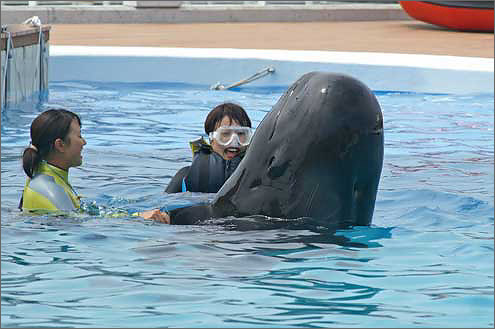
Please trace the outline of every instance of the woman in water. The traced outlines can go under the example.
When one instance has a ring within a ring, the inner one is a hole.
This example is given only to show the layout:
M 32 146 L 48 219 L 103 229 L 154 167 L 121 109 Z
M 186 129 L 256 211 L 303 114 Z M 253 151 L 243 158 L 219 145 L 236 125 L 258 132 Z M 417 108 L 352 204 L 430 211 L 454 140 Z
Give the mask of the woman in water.
M 69 168 L 80 166 L 83 162 L 81 153 L 86 141 L 81 135 L 81 120 L 77 114 L 63 109 L 52 109 L 42 113 L 32 121 L 30 132 L 31 140 L 29 147 L 24 150 L 22 162 L 24 171 L 28 177 L 19 206 L 21 210 L 33 212 L 40 211 L 72 211 L 80 208 L 80 201 L 77 194 L 70 184 L 68 178 Z
M 31 136 L 31 144 L 24 150 L 22 162 L 24 171 L 28 177 L 19 206 L 22 211 L 34 213 L 70 212 L 80 209 L 80 202 L 79 197 L 68 180 L 69 168 L 80 166 L 82 162 L 82 151 L 86 142 L 81 133 L 81 121 L 78 115 L 65 109 L 52 109 L 42 113 L 32 121 L 30 132 Z M 117 216 L 140 216 L 140 213 L 128 214 L 124 211 L 117 214 Z

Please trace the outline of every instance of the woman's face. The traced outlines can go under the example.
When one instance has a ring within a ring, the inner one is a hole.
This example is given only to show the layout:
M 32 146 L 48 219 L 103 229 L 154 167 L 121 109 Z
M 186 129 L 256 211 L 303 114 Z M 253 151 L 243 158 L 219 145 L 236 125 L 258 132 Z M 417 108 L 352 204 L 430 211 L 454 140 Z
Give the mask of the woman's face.
M 214 139 L 212 139 L 211 144 L 213 151 L 220 155 L 224 160 L 230 160 L 237 156 L 247 148 L 247 146 L 241 146 L 235 137 L 230 144 L 226 145 L 221 145 Z M 228 116 L 224 116 L 221 121 L 214 127 L 216 131 L 219 127 L 226 126 L 240 127 L 241 125 L 236 120 L 231 120 Z
M 69 131 L 65 139 L 65 150 L 64 155 L 67 165 L 67 169 L 70 167 L 76 167 L 82 165 L 82 151 L 83 147 L 86 143 L 85 139 L 81 135 L 81 129 L 79 124 L 77 120 L 73 119 L 70 126 Z

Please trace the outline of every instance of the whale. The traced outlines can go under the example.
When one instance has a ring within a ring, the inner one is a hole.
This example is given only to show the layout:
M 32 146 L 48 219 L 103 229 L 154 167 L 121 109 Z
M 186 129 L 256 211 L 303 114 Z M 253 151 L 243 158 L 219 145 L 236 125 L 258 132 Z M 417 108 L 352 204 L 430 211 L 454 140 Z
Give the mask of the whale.
M 384 143 L 383 118 L 381 108 L 374 94 L 363 82 L 346 74 L 326 72 L 309 72 L 302 76 L 290 86 L 258 125 L 246 154 L 234 172 L 216 194 L 211 203 L 175 209 L 169 213 L 171 224 L 196 224 L 208 219 L 233 217 L 238 218 L 253 216 L 257 218 L 273 218 L 288 220 L 292 223 L 305 223 L 309 219 L 321 226 L 338 228 L 371 225 L 383 163 Z

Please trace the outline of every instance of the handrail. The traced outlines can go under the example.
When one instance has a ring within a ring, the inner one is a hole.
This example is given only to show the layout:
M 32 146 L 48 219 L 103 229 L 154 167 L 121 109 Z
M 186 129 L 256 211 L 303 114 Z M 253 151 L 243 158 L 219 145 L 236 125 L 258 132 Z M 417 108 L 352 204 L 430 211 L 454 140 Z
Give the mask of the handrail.
M 275 69 L 272 67 L 268 67 L 260 71 L 245 79 L 243 79 L 237 82 L 230 85 L 226 86 L 223 85 L 218 82 L 210 87 L 211 90 L 226 90 L 246 84 L 261 78 L 267 75 L 275 72 Z
M 8 70 L 10 69 L 8 65 L 12 56 L 9 51 L 13 48 L 13 41 L 10 32 L 6 32 L 8 36 L 7 38 L 6 53 L 5 51 L 4 67 L 2 73 L 2 84 L 1 88 L 3 88 L 2 93 L 3 91 L 2 108 L 5 108 L 7 95 L 7 80 Z

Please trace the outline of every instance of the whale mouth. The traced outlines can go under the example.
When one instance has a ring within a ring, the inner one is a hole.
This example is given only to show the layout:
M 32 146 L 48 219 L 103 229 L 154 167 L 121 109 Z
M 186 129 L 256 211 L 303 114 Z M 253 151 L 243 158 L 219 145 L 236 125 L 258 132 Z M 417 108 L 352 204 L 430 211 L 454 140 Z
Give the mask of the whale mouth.
M 237 156 L 240 152 L 240 148 L 231 147 L 224 149 L 224 153 L 227 159 L 228 158 L 230 160 Z

